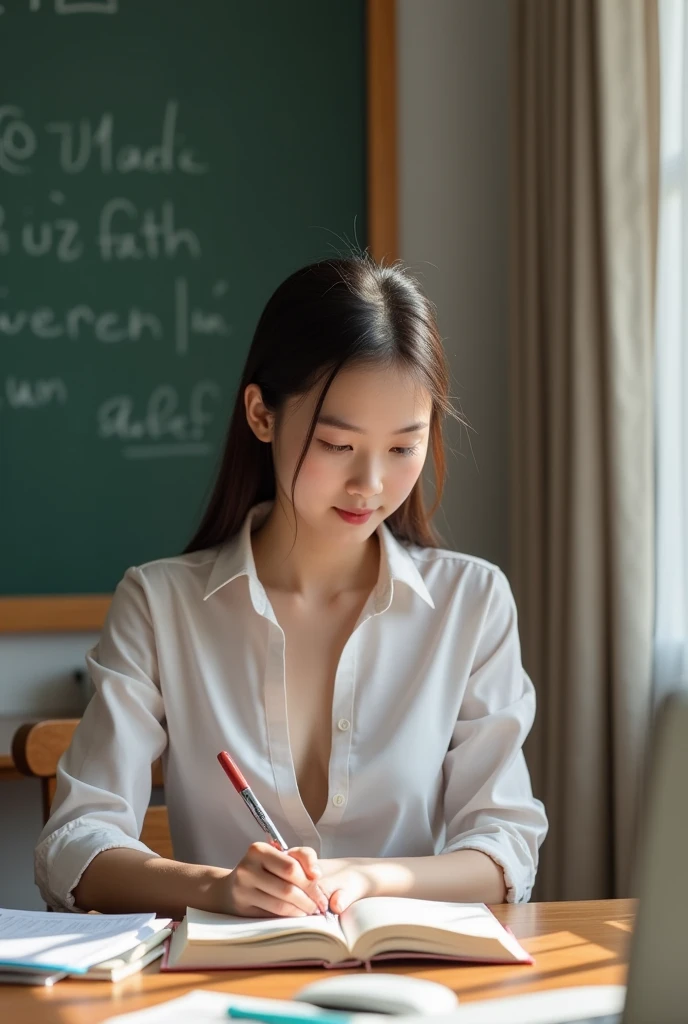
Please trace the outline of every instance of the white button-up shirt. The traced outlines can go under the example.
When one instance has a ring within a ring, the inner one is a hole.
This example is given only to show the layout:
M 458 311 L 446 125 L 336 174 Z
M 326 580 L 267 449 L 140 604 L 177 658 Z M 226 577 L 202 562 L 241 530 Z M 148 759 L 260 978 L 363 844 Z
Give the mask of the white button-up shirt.
M 174 856 L 183 861 L 234 867 L 252 842 L 265 838 L 216 760 L 218 751 L 229 750 L 288 845 L 312 846 L 320 857 L 408 857 L 471 849 L 486 853 L 503 868 L 510 902 L 528 900 L 547 823 L 542 805 L 533 795 L 521 747 L 535 716 L 534 689 L 522 666 L 514 600 L 503 572 L 484 560 L 449 551 L 401 544 L 383 524 L 378 531 L 381 555 L 378 580 L 340 657 L 334 685 L 328 800 L 320 821 L 313 822 L 300 798 L 289 742 L 285 680 L 285 637 L 255 570 L 250 533 L 270 507 L 257 505 L 236 537 L 218 548 L 162 559 L 128 570 L 117 587 L 101 637 L 86 659 L 95 691 L 59 768 L 52 813 L 36 848 L 36 880 L 46 901 L 55 908 L 74 909 L 73 890 L 90 861 L 101 851 L 119 846 L 150 852 L 138 838 L 150 797 L 150 764 L 161 755 Z

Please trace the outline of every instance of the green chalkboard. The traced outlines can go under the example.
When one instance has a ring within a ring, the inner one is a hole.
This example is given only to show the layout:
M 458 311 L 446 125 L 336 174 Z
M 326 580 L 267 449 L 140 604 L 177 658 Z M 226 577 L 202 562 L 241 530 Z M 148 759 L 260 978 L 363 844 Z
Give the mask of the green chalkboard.
M 277 284 L 298 266 L 342 248 L 346 239 L 366 245 L 366 108 L 364 0 L 0 0 L 0 595 L 110 593 L 127 566 L 182 551 L 197 521 L 211 486 L 241 367 L 260 311 Z

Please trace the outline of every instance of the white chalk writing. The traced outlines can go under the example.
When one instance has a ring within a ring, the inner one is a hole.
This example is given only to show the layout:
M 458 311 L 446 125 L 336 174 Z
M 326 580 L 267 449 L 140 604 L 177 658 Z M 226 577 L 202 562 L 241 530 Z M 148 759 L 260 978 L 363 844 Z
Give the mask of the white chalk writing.
M 39 409 L 47 405 L 54 404 L 64 405 L 67 401 L 68 395 L 66 384 L 60 377 L 31 380 L 10 375 L 6 379 L 0 395 L 0 408 L 6 406 L 13 410 L 28 410 Z
M 47 305 L 33 307 L 13 306 L 7 288 L 0 288 L 0 340 L 28 336 L 38 340 L 65 339 L 69 341 L 92 340 L 106 344 L 163 339 L 166 335 L 161 315 L 133 305 L 124 311 L 106 308 L 98 310 L 88 303 L 77 303 L 61 311 Z M 231 335 L 231 326 L 221 312 L 189 304 L 189 288 L 186 278 L 177 278 L 174 285 L 175 293 L 170 309 L 175 324 L 170 335 L 175 337 L 177 355 L 185 355 L 189 350 L 189 338 L 225 337 Z
M 181 409 L 178 391 L 172 385 L 160 385 L 152 391 L 141 414 L 137 413 L 134 397 L 126 394 L 113 396 L 102 403 L 98 410 L 98 434 L 103 439 L 115 438 L 122 441 L 154 441 L 199 442 L 204 440 L 206 429 L 213 419 L 212 407 L 217 404 L 220 394 L 219 386 L 212 381 L 199 381 L 191 390 L 186 408 Z
M 44 5 L 43 0 L 28 0 L 28 8 L 31 13 L 47 12 L 59 15 L 98 14 L 113 15 L 117 13 L 119 0 L 52 0 L 52 8 L 50 2 Z M 0 4 L 0 15 L 5 13 L 5 6 Z
M 202 179 L 211 169 L 188 135 L 189 114 L 174 97 L 164 102 L 152 131 L 134 132 L 118 114 L 108 110 L 87 116 L 60 116 L 43 123 L 23 104 L 9 99 L 0 106 L 0 180 L 21 179 L 39 170 L 41 184 L 51 168 L 56 178 L 26 194 L 26 186 L 17 186 L 18 201 L 6 187 L 0 207 L 0 352 L 6 365 L 30 345 L 34 364 L 44 353 L 52 371 L 63 347 L 79 345 L 86 361 L 88 344 L 111 350 L 113 360 L 131 362 L 131 380 L 141 380 L 140 369 L 160 363 L 162 376 L 170 358 L 170 382 L 158 384 L 142 395 L 139 385 L 101 399 L 106 378 L 90 372 L 88 360 L 76 371 L 60 367 L 61 376 L 24 376 L 13 371 L 0 378 L 0 414 L 4 417 L 66 407 L 66 415 L 74 416 L 73 403 L 91 402 L 96 389 L 93 429 L 97 438 L 129 460 L 209 455 L 213 448 L 210 435 L 221 397 L 220 387 L 211 378 L 187 381 L 188 372 L 174 374 L 178 359 L 190 359 L 196 342 L 211 357 L 226 350 L 213 345 L 233 333 L 225 309 L 230 296 L 229 283 L 204 266 L 202 238 L 176 209 L 172 179 Z M 30 0 L 32 12 L 67 14 L 116 13 L 117 4 L 108 0 L 84 2 Z M 130 196 L 125 185 L 136 176 L 159 176 L 158 198 Z M 153 289 L 147 286 L 146 265 L 175 264 L 175 276 L 166 283 L 159 270 L 152 273 Z M 28 287 L 15 281 L 14 273 L 25 274 L 26 266 L 37 268 Z M 152 348 L 154 355 L 141 362 L 143 347 Z M 87 191 L 78 184 L 80 175 L 89 175 Z M 50 282 L 50 296 L 40 293 L 43 282 Z M 91 187 L 94 179 L 102 182 L 100 194 Z M 109 295 L 108 280 L 117 286 Z

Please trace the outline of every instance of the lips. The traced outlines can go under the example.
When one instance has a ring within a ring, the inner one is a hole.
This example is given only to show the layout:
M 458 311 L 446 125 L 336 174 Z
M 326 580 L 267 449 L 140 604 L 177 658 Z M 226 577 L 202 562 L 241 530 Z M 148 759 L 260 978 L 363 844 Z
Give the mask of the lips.
M 347 510 L 336 507 L 335 510 L 344 521 L 352 525 L 362 525 L 367 523 L 375 510 L 362 510 L 358 511 L 354 510 Z

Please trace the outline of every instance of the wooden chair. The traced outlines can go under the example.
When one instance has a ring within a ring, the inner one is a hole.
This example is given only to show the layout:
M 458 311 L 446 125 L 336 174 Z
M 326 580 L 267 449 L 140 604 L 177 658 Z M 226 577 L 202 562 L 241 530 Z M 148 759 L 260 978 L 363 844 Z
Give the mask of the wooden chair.
M 39 778 L 41 783 L 43 823 L 47 822 L 55 791 L 57 764 L 70 742 L 80 719 L 57 719 L 24 724 L 15 732 L 12 743 L 12 756 L 17 769 L 24 775 Z M 173 859 L 173 853 L 166 806 L 151 804 L 146 813 L 140 838 L 151 850 L 163 857 Z M 162 771 L 160 761 L 156 761 L 152 766 L 152 785 L 159 788 L 163 785 Z

